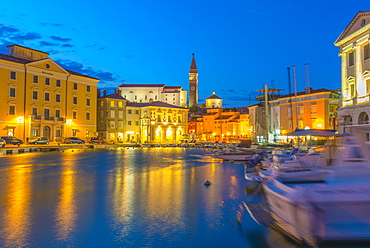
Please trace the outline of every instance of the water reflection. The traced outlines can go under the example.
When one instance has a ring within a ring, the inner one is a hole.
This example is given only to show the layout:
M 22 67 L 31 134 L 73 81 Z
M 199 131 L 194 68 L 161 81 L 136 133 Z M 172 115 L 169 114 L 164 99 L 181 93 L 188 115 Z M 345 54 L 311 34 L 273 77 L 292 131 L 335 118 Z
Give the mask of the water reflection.
M 4 229 L 5 245 L 11 247 L 23 247 L 28 245 L 28 237 L 30 230 L 31 221 L 30 218 L 31 214 L 30 210 L 31 198 L 31 167 L 20 165 L 18 166 L 13 166 L 11 169 L 7 170 L 7 178 L 6 201 L 5 199 L 6 204 L 4 216 Z
M 57 204 L 55 216 L 56 221 L 55 225 L 56 231 L 56 238 L 64 241 L 68 240 L 69 234 L 75 230 L 76 222 L 76 205 L 75 201 L 76 193 L 75 191 L 76 183 L 74 167 L 75 167 L 74 160 L 68 162 L 63 168 L 61 172 L 60 190 L 59 203 Z

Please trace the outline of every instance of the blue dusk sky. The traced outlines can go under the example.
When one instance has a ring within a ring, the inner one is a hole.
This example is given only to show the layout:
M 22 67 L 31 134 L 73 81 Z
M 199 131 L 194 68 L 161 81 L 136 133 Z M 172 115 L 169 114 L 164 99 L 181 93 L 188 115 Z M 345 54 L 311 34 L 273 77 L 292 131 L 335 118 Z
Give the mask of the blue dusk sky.
M 162 0 L 153 1 L 145 0 L 115 0 L 95 1 L 77 0 L 35 1 L 3 1 L 0 7 L 0 53 L 7 53 L 7 45 L 17 44 L 50 53 L 50 57 L 65 68 L 102 79 L 97 88 L 108 89 L 108 94 L 123 83 L 137 84 L 160 83 L 170 86 L 180 86 L 189 91 L 188 75 L 192 56 L 194 52 L 199 74 L 199 103 L 203 103 L 214 92 L 223 99 L 224 107 L 241 107 L 257 103 L 254 99 L 258 92 L 266 84 L 271 88 L 283 89 L 282 95 L 289 93 L 287 67 L 296 65 L 297 90 L 302 91 L 306 86 L 305 64 L 309 64 L 310 87 L 315 88 L 340 89 L 340 64 L 339 49 L 332 44 L 349 23 L 358 11 L 370 10 L 369 0 L 355 0 L 348 2 L 333 0 L 289 0 L 283 1 L 267 0 L 263 1 L 241 0 L 190 0 L 184 1 Z

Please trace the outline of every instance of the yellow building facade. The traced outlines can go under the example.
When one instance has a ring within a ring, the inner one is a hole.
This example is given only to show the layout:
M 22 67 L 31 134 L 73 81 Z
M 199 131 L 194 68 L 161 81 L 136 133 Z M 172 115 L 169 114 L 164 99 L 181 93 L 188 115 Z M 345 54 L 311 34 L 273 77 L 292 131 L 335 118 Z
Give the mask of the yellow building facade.
M 64 137 L 73 136 L 77 136 L 83 139 L 96 135 L 96 99 L 97 85 L 99 79 L 80 74 L 63 68 L 54 61 L 48 57 L 48 53 L 17 45 L 8 46 L 8 55 L 0 54 L 0 79 L 4 90 L 0 92 L 0 101 L 4 107 L 0 110 L 0 132 L 1 136 L 14 136 L 25 141 L 27 138 L 42 137 L 48 137 L 50 141 L 62 141 Z
M 107 142 L 122 143 L 178 143 L 188 131 L 188 109 L 158 101 L 155 102 L 143 103 L 130 102 L 123 97 L 120 90 L 116 90 L 115 94 L 106 95 L 105 90 L 102 96 L 98 96 L 98 126 L 97 130 L 100 137 L 104 138 Z

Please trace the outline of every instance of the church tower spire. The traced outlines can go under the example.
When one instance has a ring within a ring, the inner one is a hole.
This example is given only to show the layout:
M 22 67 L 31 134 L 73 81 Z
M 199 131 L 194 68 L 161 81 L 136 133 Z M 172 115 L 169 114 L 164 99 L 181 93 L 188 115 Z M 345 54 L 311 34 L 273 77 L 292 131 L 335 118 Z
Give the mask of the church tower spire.
M 191 107 L 195 105 L 197 106 L 198 104 L 198 69 L 197 69 L 195 60 L 194 53 L 192 53 L 192 60 L 190 68 L 189 79 L 189 107 Z

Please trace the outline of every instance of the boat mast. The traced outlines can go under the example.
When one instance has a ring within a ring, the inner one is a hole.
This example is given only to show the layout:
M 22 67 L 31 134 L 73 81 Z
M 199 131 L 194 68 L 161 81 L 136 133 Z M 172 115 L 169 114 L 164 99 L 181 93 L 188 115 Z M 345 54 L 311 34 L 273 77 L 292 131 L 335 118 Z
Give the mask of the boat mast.
M 267 92 L 268 88 L 267 84 L 264 84 L 265 100 L 265 109 L 266 125 L 266 141 L 268 141 L 269 137 L 270 126 L 269 125 L 269 121 L 268 104 L 268 96 Z

